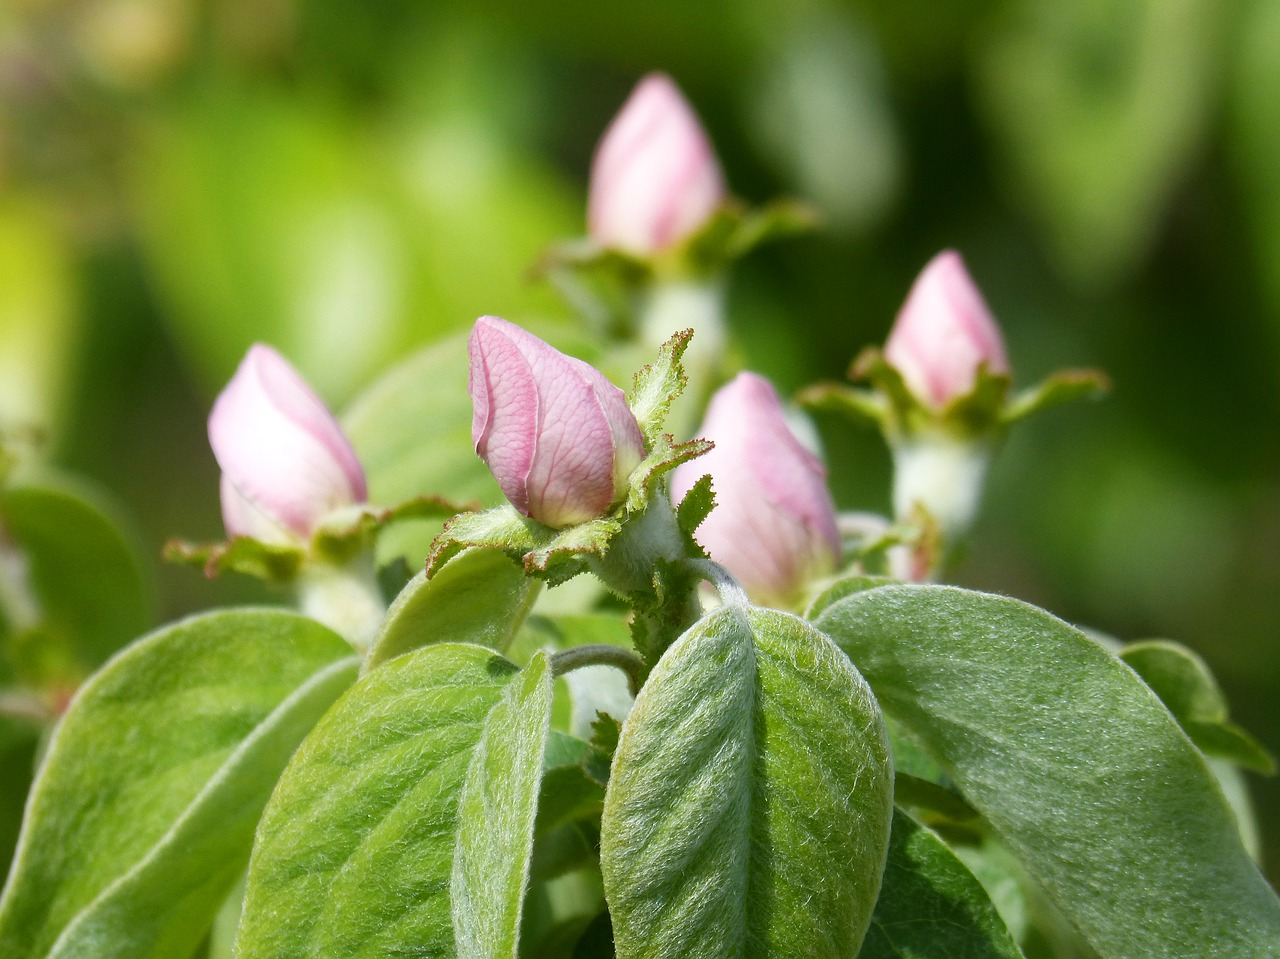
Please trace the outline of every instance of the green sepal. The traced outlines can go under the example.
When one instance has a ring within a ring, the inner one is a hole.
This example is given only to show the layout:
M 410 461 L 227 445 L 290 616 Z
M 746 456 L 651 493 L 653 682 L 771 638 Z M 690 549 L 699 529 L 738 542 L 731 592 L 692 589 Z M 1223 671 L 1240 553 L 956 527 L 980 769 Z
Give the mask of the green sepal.
M 557 585 L 589 569 L 588 557 L 603 556 L 612 538 L 621 528 L 620 520 L 608 516 L 561 529 L 554 529 L 521 514 L 509 504 L 481 512 L 459 514 L 447 523 L 435 542 L 426 562 L 426 573 L 429 579 L 446 562 L 467 548 L 499 549 L 524 567 L 525 572 L 552 585 Z
M 212 579 L 224 572 L 237 572 L 275 584 L 290 582 L 295 578 L 305 558 L 305 550 L 300 546 L 265 543 L 249 537 L 233 537 L 224 542 L 199 544 L 174 539 L 165 544 L 163 556 L 168 562 L 199 567 L 206 577 Z
M 676 443 L 673 436 L 664 432 L 665 421 L 676 398 L 681 395 L 688 382 L 681 360 L 693 335 L 692 329 L 676 332 L 661 348 L 656 361 L 637 372 L 627 402 L 640 427 L 649 453 L 630 476 L 626 507 L 629 514 L 644 509 L 652 493 L 657 479 L 680 464 L 703 454 L 713 448 L 711 442 L 696 439 L 683 443 Z
M 756 208 L 747 208 L 734 204 L 723 206 L 712 219 L 707 228 L 691 238 L 689 249 L 691 258 L 703 271 L 710 272 L 727 265 L 769 242 L 815 231 L 821 224 L 821 214 L 812 206 L 799 200 L 784 197 L 776 199 Z
M 677 331 L 660 349 L 657 361 L 647 365 L 635 374 L 631 391 L 627 396 L 627 403 L 636 419 L 647 446 L 652 448 L 661 438 L 664 425 L 673 400 L 682 393 L 688 382 L 682 363 L 682 358 L 694 334 L 693 330 Z
M 1100 371 L 1088 369 L 1056 371 L 1038 384 L 1010 396 L 1013 382 L 1008 374 L 993 371 L 983 362 L 977 369 L 973 389 L 937 409 L 922 401 L 912 391 L 900 373 L 877 347 L 867 347 L 853 360 L 848 375 L 851 380 L 867 380 L 873 388 L 869 389 L 834 383 L 818 383 L 801 391 L 797 400 L 808 409 L 838 413 L 856 422 L 877 424 L 889 438 L 926 432 L 949 432 L 961 437 L 998 436 L 1007 426 L 1039 410 L 1075 400 L 1098 398 L 1110 389 L 1109 379 Z
M 1267 775 L 1276 773 L 1275 760 L 1262 745 L 1245 731 L 1229 721 L 1227 702 L 1206 663 L 1190 649 L 1168 640 L 1145 640 L 1128 645 L 1120 651 L 1119 657 L 1136 672 L 1161 700 L 1197 747 L 1206 754 L 1228 760 L 1244 768 Z
M 698 479 L 682 499 L 677 508 L 676 515 L 677 524 L 684 538 L 688 555 L 696 557 L 709 558 L 702 546 L 697 542 L 694 535 L 697 529 L 708 517 L 716 504 L 711 475 L 704 475 Z
M 313 533 L 311 541 L 311 553 L 335 565 L 343 565 L 372 545 L 384 528 L 400 521 L 448 518 L 465 511 L 479 508 L 477 503 L 460 504 L 438 495 L 421 495 L 390 507 L 363 505 L 335 512 L 321 521 Z
M 722 272 L 733 263 L 767 242 L 813 231 L 822 220 L 815 208 L 797 199 L 781 198 L 752 209 L 737 199 L 728 198 L 713 212 L 701 227 L 682 241 L 652 256 L 639 255 L 615 248 L 600 246 L 589 238 L 580 238 L 556 245 L 544 253 L 533 269 L 536 276 L 546 276 L 558 271 L 571 271 L 634 290 L 661 278 L 714 275 Z
M 1057 405 L 1082 399 L 1098 399 L 1110 390 L 1110 381 L 1104 372 L 1091 369 L 1059 370 L 1038 384 L 1017 393 L 1002 411 L 1001 417 L 1004 424 L 1012 423 L 1033 413 Z
M 938 410 L 920 400 L 910 389 L 899 371 L 886 360 L 882 352 L 876 347 L 867 347 L 854 361 L 849 371 L 850 379 L 867 379 L 887 401 L 879 424 L 888 436 L 909 435 L 940 430 L 964 437 L 987 435 L 998 432 L 1004 421 L 1003 415 L 1011 385 L 1009 374 L 992 372 L 984 362 L 977 368 L 973 389 L 955 398 Z
M 881 394 L 866 388 L 831 382 L 823 382 L 806 387 L 796 397 L 797 402 L 806 409 L 819 412 L 833 412 L 857 423 L 881 426 L 888 414 L 888 403 Z
M 399 521 L 445 518 L 473 508 L 475 504 L 459 504 L 439 496 L 418 496 L 392 507 L 380 507 L 364 504 L 335 511 L 318 523 L 309 543 L 269 543 L 245 536 L 230 537 L 226 542 L 197 544 L 175 539 L 165 544 L 164 555 L 166 561 L 199 567 L 209 579 L 225 572 L 237 572 L 274 584 L 287 584 L 294 580 L 304 563 L 313 558 L 335 565 L 343 565 L 371 546 L 384 528 Z

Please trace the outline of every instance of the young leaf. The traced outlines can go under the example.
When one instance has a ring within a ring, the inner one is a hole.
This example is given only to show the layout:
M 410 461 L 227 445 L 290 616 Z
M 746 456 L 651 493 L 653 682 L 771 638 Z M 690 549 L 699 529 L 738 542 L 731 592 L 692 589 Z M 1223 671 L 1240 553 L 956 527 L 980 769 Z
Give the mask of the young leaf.
M 430 578 L 422 571 L 408 583 L 393 602 L 378 634 L 375 638 L 365 667 L 367 671 L 394 657 L 428 644 L 444 641 L 476 643 L 502 652 L 508 646 L 534 595 L 534 582 L 501 551 L 477 549 L 463 552 L 441 567 Z
M 1021 959 L 1022 955 L 979 881 L 936 834 L 899 810 L 895 810 L 884 878 L 866 938 L 858 959 Z
M 1234 820 L 1204 761 L 1151 691 L 1134 673 L 1077 630 L 1038 609 L 1011 599 L 934 586 L 887 586 L 845 598 L 826 608 L 815 621 L 866 674 L 882 705 L 933 755 L 972 805 L 982 813 L 1059 908 L 1106 959 L 1139 959 L 1174 956 L 1225 959 L 1280 956 L 1280 903 L 1241 847 Z
M 612 769 L 602 822 L 601 861 L 619 959 L 698 956 L 824 959 L 856 956 L 874 906 L 888 842 L 892 784 L 888 740 L 870 689 L 831 642 L 794 616 L 771 610 L 726 605 L 699 622 L 674 643 L 655 667 L 625 724 Z
M 459 959 L 516 959 L 522 906 L 530 866 L 543 763 L 550 723 L 552 677 L 547 656 L 540 652 L 512 683 L 502 701 L 489 714 L 481 740 L 474 751 L 459 801 L 458 826 L 450 887 L 455 937 Z
M 243 917 L 236 944 L 238 959 L 328 956 L 363 959 L 392 955 L 455 956 L 457 950 L 450 895 L 457 855 L 464 857 L 468 908 L 477 911 L 466 931 L 504 934 L 513 916 L 513 889 L 522 887 L 527 866 L 549 702 L 545 656 L 537 656 L 524 673 L 490 649 L 443 642 L 394 658 L 362 678 L 326 715 L 295 754 L 264 814 L 251 861 Z M 500 955 L 503 942 L 468 940 L 463 955 Z M 506 804 L 491 823 L 480 823 L 477 811 L 505 791 Z M 466 852 L 459 852 L 460 814 L 467 821 L 461 831 Z M 470 879 L 486 876 L 481 890 Z
M 259 814 L 290 754 L 318 717 L 354 677 L 357 664 L 344 640 L 313 621 L 278 610 L 217 612 L 190 619 L 148 636 L 120 654 L 82 688 L 57 730 L 32 793 L 19 847 L 0 907 L 0 956 L 4 959 L 164 959 L 192 952 L 243 866 Z

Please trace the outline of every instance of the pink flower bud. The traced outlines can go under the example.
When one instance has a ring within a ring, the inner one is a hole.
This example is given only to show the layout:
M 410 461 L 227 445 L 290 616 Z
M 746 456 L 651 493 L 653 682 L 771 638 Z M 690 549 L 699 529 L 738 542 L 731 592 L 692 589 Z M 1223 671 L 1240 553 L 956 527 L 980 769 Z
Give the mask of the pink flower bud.
M 619 249 L 642 257 L 665 251 L 698 230 L 724 201 L 726 193 L 723 177 L 712 148 L 696 116 L 673 81 L 664 74 L 652 73 L 640 81 L 601 139 L 592 164 L 588 216 L 589 233 L 599 246 Z
M 486 462 L 508 499 L 522 513 L 552 527 L 563 527 L 598 517 L 608 512 L 628 491 L 628 479 L 645 455 L 643 435 L 621 391 L 590 365 L 561 353 L 516 325 L 491 315 L 478 318 L 469 341 L 470 367 L 469 390 L 473 403 L 472 435 L 477 453 Z
M 840 542 L 832 500 L 825 482 L 826 471 L 818 459 L 798 441 L 787 424 L 777 394 L 767 379 L 751 373 L 742 373 L 714 394 L 699 435 L 716 443 L 712 451 L 675 469 L 671 484 L 673 496 L 678 502 L 703 474 L 711 474 L 717 505 L 695 535 L 713 559 L 726 567 L 757 602 L 788 604 L 809 578 L 831 570 L 839 560 Z
M 934 257 L 917 278 L 883 348 L 885 360 L 901 374 L 906 384 L 919 400 L 935 409 L 940 409 L 956 398 L 971 393 L 975 386 L 978 367 L 984 364 L 990 373 L 1008 373 L 1008 365 L 1000 329 L 957 252 L 948 249 Z
M 367 500 L 366 480 L 354 450 L 328 408 L 287 361 L 268 345 L 252 345 L 230 382 L 215 401 L 208 423 L 209 441 L 222 472 L 221 495 L 224 523 L 228 536 L 248 536 L 268 542 L 287 543 L 309 538 L 319 520 L 331 511 Z

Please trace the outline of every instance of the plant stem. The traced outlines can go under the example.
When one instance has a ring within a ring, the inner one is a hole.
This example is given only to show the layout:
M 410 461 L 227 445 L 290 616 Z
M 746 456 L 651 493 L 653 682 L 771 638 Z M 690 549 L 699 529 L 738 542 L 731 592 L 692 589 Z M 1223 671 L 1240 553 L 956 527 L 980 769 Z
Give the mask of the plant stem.
M 571 648 L 553 654 L 551 661 L 553 675 L 558 677 L 584 666 L 603 665 L 615 667 L 626 673 L 632 696 L 638 695 L 648 673 L 648 668 L 642 659 L 633 652 L 619 647 L 602 644 L 591 644 Z
M 372 552 L 365 552 L 350 563 L 340 566 L 322 562 L 309 563 L 298 576 L 297 586 L 300 610 L 304 614 L 331 628 L 348 640 L 359 653 L 365 653 L 385 616 L 386 608 L 375 574 Z

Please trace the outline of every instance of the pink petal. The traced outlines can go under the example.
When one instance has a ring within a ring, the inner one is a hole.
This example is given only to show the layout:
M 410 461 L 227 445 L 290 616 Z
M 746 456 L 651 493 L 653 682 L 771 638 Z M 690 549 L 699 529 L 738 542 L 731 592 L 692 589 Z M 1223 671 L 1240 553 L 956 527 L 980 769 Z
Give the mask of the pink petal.
M 252 346 L 230 382 L 216 400 L 209 419 L 209 441 L 227 482 L 256 512 L 301 537 L 309 536 L 317 520 L 334 509 L 367 499 L 366 480 L 353 449 L 330 412 L 295 370 L 272 348 L 259 344 Z M 234 504 L 228 509 L 224 508 L 233 525 L 245 519 L 242 504 Z
M 812 575 L 836 565 L 840 546 L 833 507 L 821 463 L 795 438 L 785 420 L 776 392 L 764 378 L 745 372 L 715 394 L 699 434 L 717 444 L 711 452 L 676 469 L 672 481 L 672 498 L 680 499 L 700 476 L 711 473 L 718 504 L 696 534 L 698 541 L 744 585 L 750 595 L 764 601 L 784 602 Z
M 650 255 L 674 245 L 701 227 L 726 197 L 722 172 L 701 124 L 673 81 L 663 74 L 649 74 L 637 86 L 601 140 L 593 161 L 588 214 L 589 232 L 601 246 L 620 248 L 639 255 Z
M 901 373 L 908 387 L 924 402 L 939 409 L 953 399 L 973 391 L 977 369 L 983 362 L 991 372 L 1008 373 L 1008 365 L 1001 332 L 983 297 L 969 275 L 959 254 L 948 249 L 934 257 L 917 278 L 885 344 L 885 359 Z
M 521 328 L 496 317 L 482 317 L 472 334 L 473 435 L 478 453 L 485 459 L 511 502 L 523 513 L 551 526 L 566 526 L 605 514 L 625 490 L 625 480 L 643 456 L 643 438 L 621 391 L 590 365 L 563 354 Z

